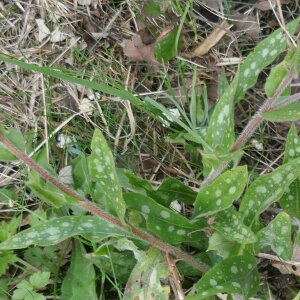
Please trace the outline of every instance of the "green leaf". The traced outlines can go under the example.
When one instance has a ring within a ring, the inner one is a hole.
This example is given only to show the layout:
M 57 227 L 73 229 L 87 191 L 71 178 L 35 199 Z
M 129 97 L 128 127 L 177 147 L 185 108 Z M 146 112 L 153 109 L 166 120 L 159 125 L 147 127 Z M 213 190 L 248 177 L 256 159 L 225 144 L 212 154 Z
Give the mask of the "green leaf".
M 214 149 L 218 152 L 223 153 L 228 151 L 232 145 L 235 139 L 234 128 L 234 110 L 233 112 L 235 94 L 237 89 L 239 72 L 237 73 L 234 82 L 228 87 L 215 106 L 211 117 L 209 123 L 207 130 L 206 142 Z M 206 149 L 204 149 L 208 152 L 212 152 Z
M 58 208 L 62 207 L 63 205 L 67 203 L 74 204 L 78 203 L 78 200 L 62 192 L 62 191 L 52 184 L 48 182 L 45 182 L 41 177 L 36 171 L 31 171 L 28 176 L 28 180 L 26 184 L 41 200 L 47 203 L 51 206 Z
M 277 215 L 275 219 L 270 222 L 267 226 L 257 233 L 258 241 L 257 247 L 259 251 L 263 251 L 267 249 L 265 248 L 271 247 L 272 251 L 274 251 L 278 256 L 284 260 L 288 260 L 291 259 L 292 253 L 291 228 L 291 221 L 289 215 L 284 212 L 282 212 Z
M 60 299 L 63 300 L 80 300 L 84 299 L 95 300 L 99 299 L 96 292 L 96 283 L 95 285 L 96 277 L 95 271 L 91 261 L 85 257 L 86 252 L 84 246 L 80 242 L 75 240 L 73 245 L 71 263 L 66 275 L 63 281 L 61 289 L 62 293 Z
M 259 43 L 254 49 L 247 57 L 240 67 L 239 77 L 238 82 L 239 82 L 236 93 L 236 101 L 242 100 L 244 96 L 246 91 L 250 88 L 256 84 L 259 74 L 264 68 L 270 64 L 285 50 L 287 45 L 285 35 L 279 28 L 278 30 L 274 31 L 271 35 Z M 300 18 L 298 18 L 287 24 L 286 28 L 289 33 L 293 35 L 299 23 Z M 231 85 L 234 85 L 234 81 L 238 81 L 235 78 Z
M 167 61 L 174 57 L 177 53 L 176 44 L 176 40 L 178 29 L 177 27 L 160 40 L 155 42 L 155 55 L 158 60 Z
M 124 231 L 109 223 L 95 216 L 67 216 L 48 221 L 40 225 L 24 230 L 0 244 L 0 250 L 17 249 L 25 248 L 31 245 L 45 246 L 54 245 L 64 240 L 73 236 L 91 233 L 92 234 L 103 234 L 103 238 L 110 236 L 126 236 L 130 237 L 132 236 L 128 231 Z
M 8 239 L 14 235 L 19 227 L 21 223 L 21 217 L 13 217 L 9 222 L 4 222 L 3 220 L 0 224 L 0 242 L 2 242 Z
M 175 178 L 169 177 L 163 180 L 163 181 L 157 190 L 149 195 L 150 195 L 159 203 L 167 207 L 171 204 L 172 201 L 177 200 L 182 202 L 186 204 L 190 204 L 194 203 L 197 193 L 194 191 L 189 187 L 181 182 L 177 179 Z
M 295 53 L 295 48 L 290 48 L 286 56 L 282 62 L 274 67 L 272 69 L 269 76 L 268 77 L 265 84 L 265 92 L 268 97 L 272 97 L 277 89 L 281 83 L 285 78 L 288 72 L 292 65 L 292 61 Z
M 26 143 L 22 133 L 15 129 L 6 130 L 2 128 L 0 128 L 2 134 L 15 146 L 21 151 L 25 151 L 26 147 Z M 4 145 L 0 142 L 0 161 L 11 161 L 18 160 Z
M 237 213 L 237 212 L 230 208 L 224 211 L 217 213 L 215 221 L 211 227 L 215 229 L 220 233 L 227 239 L 231 241 L 236 241 L 241 244 L 246 244 L 253 243 L 257 241 L 255 234 L 243 223 L 242 216 Z
M 300 180 L 298 177 L 285 191 L 279 201 L 281 207 L 291 216 L 300 219 Z M 288 162 L 292 159 L 300 157 L 300 139 L 297 133 L 297 130 L 295 124 L 292 124 L 288 134 L 285 147 L 284 158 L 284 162 Z
M 44 287 L 49 284 L 50 274 L 50 272 L 38 272 L 32 275 L 31 275 L 29 280 L 32 286 L 36 289 L 40 289 Z
M 215 180 L 212 183 L 201 188 L 197 196 L 195 203 L 194 218 L 199 218 L 203 216 L 207 216 L 212 215 L 220 211 L 224 210 L 228 208 L 232 205 L 233 201 L 237 200 L 241 195 L 247 182 L 248 177 L 247 166 L 242 166 L 231 170 L 227 171 L 222 174 Z
M 11 251 L 0 251 L 0 276 L 4 275 L 10 264 L 12 264 L 17 261 L 17 258 L 15 254 Z
M 32 285 L 27 281 L 23 280 L 18 284 L 17 283 L 17 288 L 14 292 L 12 296 L 12 299 L 15 300 L 24 300 L 29 294 L 30 296 L 34 293 Z M 34 299 L 33 297 L 30 299 Z
M 234 241 L 226 239 L 224 236 L 217 231 L 215 231 L 209 239 L 209 246 L 207 250 L 208 251 L 216 251 L 217 255 L 221 257 L 226 258 L 231 254 L 232 250 L 236 245 L 236 244 Z
M 162 286 L 162 282 L 166 282 L 167 278 L 169 278 L 169 273 L 164 256 L 156 249 L 150 248 L 146 255 L 137 263 L 132 272 L 129 279 L 124 292 L 123 300 L 142 299 L 147 299 L 168 300 L 170 293 L 170 286 Z
M 198 240 L 202 240 L 202 235 L 199 231 L 199 224 L 192 224 L 188 219 L 172 210 L 165 207 L 157 203 L 149 197 L 140 194 L 134 193 L 124 193 L 124 199 L 129 209 L 130 208 L 136 210 L 143 214 L 145 218 L 147 227 L 148 230 L 158 235 L 165 240 L 171 243 L 177 244 L 178 243 Z
M 121 252 L 113 251 L 109 251 L 107 255 L 101 255 L 92 253 L 85 256 L 97 267 L 102 271 L 108 274 L 113 278 L 115 278 L 125 284 L 126 284 L 131 273 L 133 269 L 136 264 L 136 260 L 131 252 L 127 251 Z
M 52 271 L 54 266 L 57 262 L 58 256 L 55 251 L 56 250 L 55 246 L 48 246 L 44 248 L 36 247 L 31 247 L 25 250 L 24 255 L 26 262 L 43 271 Z
M 229 86 L 229 84 L 225 74 L 224 70 L 222 70 L 220 76 L 220 77 L 218 81 L 218 88 L 217 86 L 218 94 L 219 98 L 221 98 L 221 97 Z
M 78 189 L 82 190 L 87 196 L 87 194 L 91 194 L 91 187 L 90 183 L 91 181 L 88 166 L 88 160 L 86 156 L 82 155 L 80 155 L 73 160 L 71 164 L 72 166 L 72 174 L 74 182 L 74 187 L 77 191 Z
M 116 170 L 120 183 L 122 187 L 123 188 L 129 191 L 136 192 L 146 195 L 148 191 L 152 193 L 153 189 L 151 185 L 148 181 L 137 176 L 125 169 L 123 169 L 117 168 Z
M 255 220 L 257 216 L 263 212 L 267 207 L 276 201 L 280 199 L 284 192 L 289 186 L 300 174 L 300 158 L 292 160 L 285 164 L 279 167 L 270 173 L 259 177 L 251 183 L 246 192 L 241 203 L 239 211 L 243 214 L 245 224 L 251 227 Z
M 300 102 L 295 102 L 297 103 L 292 103 L 272 111 L 262 113 L 262 115 L 264 119 L 272 122 L 279 122 L 294 121 L 298 121 L 300 118 Z
M 121 187 L 116 173 L 114 161 L 111 151 L 103 135 L 99 129 L 95 129 L 91 145 L 92 152 L 88 159 L 88 163 L 89 171 L 90 175 L 95 179 L 96 183 L 100 186 L 103 191 L 105 199 L 105 210 L 113 214 L 118 216 L 121 221 L 124 221 L 124 217 L 126 209 L 125 203 L 123 200 Z
M 147 0 L 143 7 L 143 12 L 148 16 L 153 18 L 157 18 L 160 14 L 161 12 L 159 4 L 160 3 L 156 0 Z
M 186 300 L 195 299 L 204 299 L 208 297 L 222 292 L 229 293 L 242 293 L 247 299 L 255 294 L 259 286 L 259 279 L 257 271 L 255 267 L 258 264 L 259 260 L 254 257 L 248 256 L 234 256 L 226 259 L 217 264 L 211 269 L 196 283 L 195 287 L 197 292 L 196 296 L 186 297 Z

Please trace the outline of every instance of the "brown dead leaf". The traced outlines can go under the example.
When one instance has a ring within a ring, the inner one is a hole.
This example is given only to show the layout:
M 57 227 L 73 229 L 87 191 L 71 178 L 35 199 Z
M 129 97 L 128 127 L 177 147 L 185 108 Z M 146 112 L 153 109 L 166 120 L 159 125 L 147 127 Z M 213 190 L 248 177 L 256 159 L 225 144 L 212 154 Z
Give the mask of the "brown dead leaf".
M 208 53 L 210 49 L 216 45 L 222 38 L 232 26 L 227 23 L 225 19 L 218 27 L 214 29 L 204 41 L 204 42 L 195 48 L 192 52 L 192 57 L 197 56 L 202 56 Z
M 236 30 L 241 32 L 245 31 L 245 36 L 248 40 L 252 40 L 254 41 L 259 39 L 260 35 L 260 27 L 258 22 L 255 16 L 253 15 L 248 15 L 236 14 L 233 19 L 237 20 L 235 23 L 235 28 Z
M 276 0 L 259 0 L 255 5 L 256 8 L 262 11 L 272 10 L 270 9 L 275 8 L 276 4 Z
M 271 265 L 273 266 L 279 270 L 282 274 L 293 274 L 297 276 L 300 276 L 300 246 L 296 244 L 295 244 L 293 248 L 293 252 L 291 261 L 289 264 L 281 263 L 275 263 Z M 295 263 L 293 266 L 292 262 L 296 262 Z
M 146 61 L 152 64 L 153 65 L 157 65 L 159 64 L 155 57 L 154 52 L 154 44 L 146 45 L 143 43 L 140 35 L 136 34 L 130 39 L 124 40 L 124 48 L 123 46 L 124 55 L 128 57 L 130 61 Z

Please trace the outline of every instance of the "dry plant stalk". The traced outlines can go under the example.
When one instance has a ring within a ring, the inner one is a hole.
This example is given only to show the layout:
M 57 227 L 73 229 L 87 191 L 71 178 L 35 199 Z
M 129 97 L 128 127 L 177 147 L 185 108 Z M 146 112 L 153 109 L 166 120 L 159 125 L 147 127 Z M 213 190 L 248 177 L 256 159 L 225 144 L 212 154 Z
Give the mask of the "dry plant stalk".
M 191 54 L 191 57 L 200 56 L 202 56 L 208 53 L 210 49 L 216 45 L 228 31 L 233 25 L 228 24 L 225 19 L 218 27 L 214 29 L 204 41 L 203 43 L 202 43 L 193 50 Z
M 18 149 L 5 137 L 0 130 L 0 142 L 13 154 L 18 158 L 24 162 L 28 167 L 36 171 L 41 176 L 46 180 L 51 183 L 63 192 L 74 198 L 78 200 L 77 206 L 82 208 L 92 214 L 97 216 L 103 220 L 112 224 L 126 231 L 130 230 L 136 237 L 144 241 L 150 245 L 166 253 L 166 255 L 171 255 L 179 259 L 184 261 L 203 272 L 208 271 L 209 267 L 204 263 L 196 259 L 192 256 L 185 252 L 149 234 L 130 224 L 126 224 L 121 223 L 119 219 L 100 208 L 90 201 L 78 194 L 78 193 L 62 183 L 41 167 L 28 156 L 23 152 Z

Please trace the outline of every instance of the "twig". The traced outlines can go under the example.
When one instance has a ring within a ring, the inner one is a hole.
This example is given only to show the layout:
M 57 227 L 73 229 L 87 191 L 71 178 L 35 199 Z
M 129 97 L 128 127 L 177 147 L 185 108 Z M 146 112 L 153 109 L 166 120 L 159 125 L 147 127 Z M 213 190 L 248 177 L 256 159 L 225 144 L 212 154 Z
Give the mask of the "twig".
M 274 255 L 269 254 L 265 253 L 259 253 L 255 255 L 255 256 L 261 259 L 267 259 L 273 261 L 275 261 L 282 264 L 286 265 L 290 265 L 298 267 L 300 267 L 300 262 L 288 260 L 283 260 Z
M 184 293 L 181 286 L 180 281 L 176 267 L 175 263 L 172 257 L 170 257 L 167 253 L 166 258 L 167 262 L 170 273 L 176 289 L 177 295 L 179 300 L 183 300 L 185 298 Z
M 169 244 L 168 244 L 130 224 L 125 224 L 121 223 L 119 219 L 108 213 L 77 193 L 77 192 L 73 190 L 55 178 L 49 173 L 41 167 L 23 152 L 18 149 L 5 137 L 0 130 L 0 142 L 4 144 L 7 149 L 13 154 L 21 160 L 30 168 L 34 170 L 46 180 L 51 183 L 63 192 L 74 198 L 78 200 L 77 206 L 82 208 L 94 215 L 95 215 L 108 222 L 126 231 L 130 230 L 136 237 L 143 240 L 150 245 L 153 246 L 167 254 L 177 257 L 177 258 L 185 261 L 189 264 L 202 271 L 202 272 L 206 272 L 209 268 L 205 263 L 203 263 L 187 253 Z

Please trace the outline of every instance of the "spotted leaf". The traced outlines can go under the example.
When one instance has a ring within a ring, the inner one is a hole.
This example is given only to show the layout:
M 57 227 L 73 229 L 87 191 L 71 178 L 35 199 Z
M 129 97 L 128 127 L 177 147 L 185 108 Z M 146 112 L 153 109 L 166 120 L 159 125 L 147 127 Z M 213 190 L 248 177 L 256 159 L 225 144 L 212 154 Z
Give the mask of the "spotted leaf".
M 298 102 L 296 103 L 292 103 L 274 110 L 267 112 L 262 113 L 263 118 L 266 120 L 273 122 L 281 122 L 292 121 L 296 121 L 300 120 L 300 103 Z
M 258 77 L 259 73 L 267 66 L 273 62 L 287 47 L 286 38 L 283 32 L 279 29 L 274 31 L 271 35 L 259 43 L 240 66 L 240 70 L 237 89 L 236 94 L 236 101 L 243 99 L 246 91 L 247 90 L 256 84 Z M 298 18 L 287 24 L 286 28 L 290 35 L 293 35 L 299 23 L 300 18 Z M 237 79 L 236 79 L 231 83 L 232 86 Z
M 300 219 L 300 180 L 298 177 L 285 191 L 283 195 L 279 201 L 281 207 L 291 216 Z M 293 124 L 290 129 L 287 138 L 285 148 L 284 158 L 284 162 L 288 162 L 292 159 L 300 157 L 300 139 L 297 133 L 296 126 Z
M 101 233 L 103 238 L 110 236 L 131 236 L 129 232 L 121 230 L 121 229 L 94 216 L 67 216 L 51 220 L 20 232 L 7 240 L 0 244 L 0 250 L 15 249 L 20 249 L 25 248 L 31 245 L 44 246 L 54 245 L 66 239 L 77 235 L 92 234 L 97 234 L 98 240 Z
M 233 110 L 234 104 L 234 99 L 236 92 L 238 81 L 238 73 L 236 79 L 225 91 L 216 105 L 211 116 L 207 130 L 206 142 L 210 147 L 218 152 L 223 153 L 230 149 L 233 143 L 235 138 L 234 129 L 234 114 Z
M 291 48 L 282 62 L 274 67 L 272 69 L 266 81 L 265 86 L 265 90 L 266 94 L 268 97 L 272 97 L 276 90 L 279 86 L 282 81 L 284 80 L 287 74 L 289 69 L 290 69 L 292 64 L 291 62 L 295 53 L 295 48 Z
M 248 178 L 247 166 L 242 166 L 231 170 L 227 171 L 222 174 L 215 180 L 212 183 L 201 188 L 197 196 L 195 203 L 194 218 L 199 218 L 203 216 L 207 216 L 212 215 L 220 211 L 224 210 L 228 208 L 232 205 L 233 201 L 237 200 L 241 195 L 243 191 Z
M 185 241 L 193 241 L 202 239 L 202 233 L 199 232 L 199 224 L 192 224 L 188 219 L 172 210 L 165 207 L 159 204 L 149 197 L 136 193 L 124 193 L 124 199 L 126 203 L 128 208 L 135 210 L 141 213 L 145 217 L 147 229 L 153 233 L 158 235 L 165 240 L 171 243 L 176 244 Z
M 112 214 L 117 215 L 123 222 L 125 213 L 126 207 L 122 197 L 122 192 L 120 184 L 116 173 L 114 161 L 112 154 L 108 145 L 103 135 L 100 130 L 96 129 L 94 133 L 91 145 L 92 152 L 88 160 L 88 166 L 91 177 L 93 177 L 99 188 L 103 192 L 105 209 Z
M 236 241 L 241 244 L 245 244 L 252 243 L 256 242 L 257 239 L 254 233 L 243 223 L 242 216 L 237 213 L 232 209 L 230 208 L 226 210 L 218 213 L 216 216 L 215 222 L 211 227 L 215 229 L 220 233 L 227 239 L 231 241 Z
M 185 298 L 186 300 L 207 299 L 207 297 L 215 295 L 222 292 L 229 293 L 242 293 L 245 297 L 247 299 L 255 294 L 259 287 L 259 277 L 255 266 L 258 264 L 259 260 L 251 256 L 232 256 L 220 262 L 207 272 L 195 285 L 197 293 L 196 295 L 192 295 Z
M 275 219 L 270 222 L 267 226 L 257 233 L 258 241 L 257 247 L 258 251 L 263 251 L 268 250 L 269 247 L 281 258 L 285 260 L 291 259 L 292 252 L 291 229 L 291 221 L 289 216 L 286 212 L 282 212 L 277 215 Z
M 246 225 L 251 226 L 255 221 L 257 216 L 263 212 L 267 207 L 276 201 L 280 199 L 284 192 L 289 186 L 300 174 L 300 158 L 296 158 L 281 166 L 276 169 L 270 173 L 262 176 L 253 181 L 247 190 L 244 196 L 240 206 L 240 211 L 244 217 L 244 221 Z

